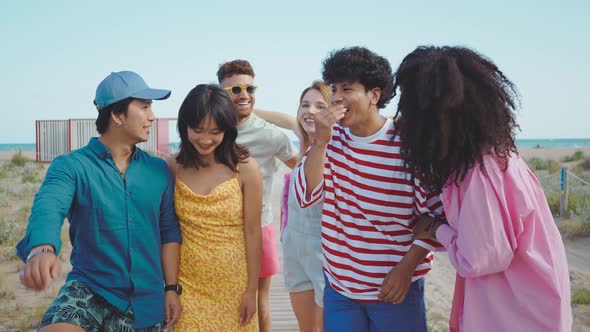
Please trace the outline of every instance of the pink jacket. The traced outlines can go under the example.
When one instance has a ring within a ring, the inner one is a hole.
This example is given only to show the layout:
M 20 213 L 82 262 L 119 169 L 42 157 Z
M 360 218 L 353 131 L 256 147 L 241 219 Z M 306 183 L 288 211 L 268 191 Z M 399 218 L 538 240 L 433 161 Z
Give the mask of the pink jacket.
M 502 171 L 502 166 L 493 156 L 485 156 L 484 161 L 487 176 L 478 164 L 469 171 L 464 181 L 457 186 L 453 184 L 446 187 L 441 195 L 449 225 L 440 226 L 436 234 L 438 240 L 447 249 L 450 261 L 458 273 L 451 317 L 451 330 L 486 332 L 513 331 L 555 332 L 562 331 L 571 331 L 572 320 L 568 269 L 564 247 L 540 184 L 525 162 L 517 156 L 512 156 L 507 171 Z

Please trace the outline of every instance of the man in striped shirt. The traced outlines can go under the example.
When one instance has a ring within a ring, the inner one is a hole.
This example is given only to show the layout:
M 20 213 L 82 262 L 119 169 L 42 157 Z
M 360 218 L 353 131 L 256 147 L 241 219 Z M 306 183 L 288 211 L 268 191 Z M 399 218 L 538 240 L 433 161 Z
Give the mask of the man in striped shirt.
M 315 115 L 316 139 L 303 160 L 295 182 L 297 200 L 302 207 L 309 207 L 324 201 L 322 221 L 322 242 L 325 275 L 327 280 L 324 298 L 324 331 L 426 331 L 423 276 L 431 269 L 432 251 L 438 243 L 412 240 L 412 232 L 416 217 L 425 214 L 438 218 L 444 216 L 439 196 L 428 193 L 405 169 L 400 154 L 399 138 L 395 134 L 393 121 L 378 114 L 393 97 L 392 70 L 387 60 L 365 48 L 353 47 L 343 49 L 330 54 L 323 64 L 323 79 L 333 86 L 332 107 Z

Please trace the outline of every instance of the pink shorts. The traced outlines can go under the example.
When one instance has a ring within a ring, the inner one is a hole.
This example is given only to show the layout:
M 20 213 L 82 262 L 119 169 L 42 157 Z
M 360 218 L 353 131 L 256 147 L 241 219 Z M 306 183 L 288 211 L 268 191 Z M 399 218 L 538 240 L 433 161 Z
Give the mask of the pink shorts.
M 259 278 L 263 278 L 271 276 L 279 272 L 279 263 L 275 240 L 275 233 L 274 226 L 272 223 L 262 228 L 261 232 L 262 234 L 262 245 L 261 266 Z

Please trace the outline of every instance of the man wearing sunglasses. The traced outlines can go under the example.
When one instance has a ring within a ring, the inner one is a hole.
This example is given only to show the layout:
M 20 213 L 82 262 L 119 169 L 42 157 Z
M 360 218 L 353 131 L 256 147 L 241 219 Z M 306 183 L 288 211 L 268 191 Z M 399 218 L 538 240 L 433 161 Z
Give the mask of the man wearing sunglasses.
M 226 90 L 232 99 L 238 115 L 238 132 L 237 143 L 247 146 L 250 153 L 258 162 L 263 179 L 263 202 L 261 223 L 262 229 L 262 251 L 261 268 L 259 277 L 258 312 L 260 332 L 271 331 L 269 299 L 271 276 L 279 271 L 279 265 L 275 242 L 275 235 L 272 214 L 272 192 L 274 172 L 276 167 L 277 159 L 281 161 L 291 169 L 295 166 L 298 160 L 298 151 L 288 137 L 282 130 L 258 117 L 252 113 L 255 100 L 256 87 L 253 82 L 254 72 L 249 62 L 244 60 L 234 60 L 221 65 L 217 73 L 218 79 L 221 87 Z

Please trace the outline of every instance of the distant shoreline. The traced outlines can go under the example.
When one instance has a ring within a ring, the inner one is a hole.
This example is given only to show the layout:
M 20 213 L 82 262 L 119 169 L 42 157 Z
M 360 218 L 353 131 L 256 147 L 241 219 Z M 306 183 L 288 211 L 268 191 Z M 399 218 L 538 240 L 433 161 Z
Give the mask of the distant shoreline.
M 581 149 L 586 148 L 590 148 L 590 138 L 582 138 L 578 139 L 562 138 L 556 139 L 545 138 L 541 139 L 517 139 L 516 143 L 519 150 L 525 148 L 576 148 Z M 36 147 L 35 143 L 0 143 L 0 152 L 16 152 L 20 150 L 32 152 L 36 152 Z M 170 148 L 172 152 L 178 149 L 179 142 L 170 142 Z M 298 141 L 292 141 L 297 147 L 298 145 Z
M 564 157 L 573 155 L 575 152 L 580 151 L 586 156 L 590 156 L 590 146 L 584 147 L 542 147 L 538 148 L 530 147 L 517 147 L 521 158 L 528 159 L 532 157 L 537 157 L 543 159 L 552 159 L 558 161 Z M 18 152 L 18 148 L 14 150 L 0 150 L 0 161 L 6 161 L 11 159 L 14 154 Z M 22 149 L 22 152 L 24 156 L 34 161 L 36 152 L 34 148 L 32 151 Z

